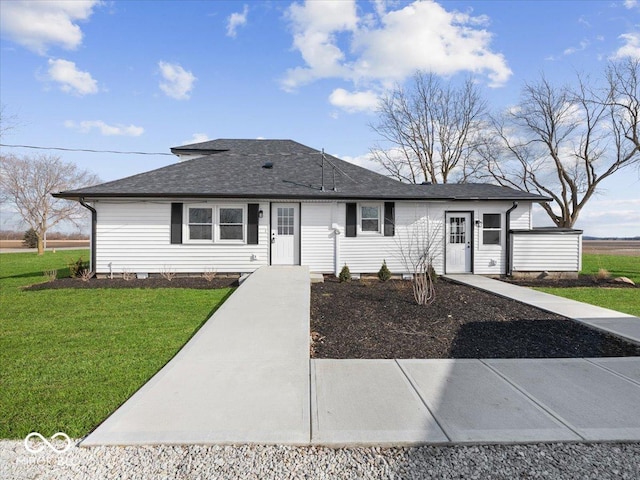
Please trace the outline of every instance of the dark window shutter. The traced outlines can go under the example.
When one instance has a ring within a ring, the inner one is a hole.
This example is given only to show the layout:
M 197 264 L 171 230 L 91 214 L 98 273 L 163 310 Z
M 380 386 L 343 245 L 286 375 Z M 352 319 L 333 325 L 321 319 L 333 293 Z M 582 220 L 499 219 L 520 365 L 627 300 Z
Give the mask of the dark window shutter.
M 385 202 L 384 207 L 384 236 L 395 236 L 395 202 Z
M 346 231 L 345 233 L 346 237 L 356 237 L 357 233 L 357 203 L 346 203 Z
M 171 203 L 171 244 L 182 244 L 182 227 L 183 207 L 183 203 Z
M 258 243 L 258 229 L 259 219 L 258 215 L 259 209 L 259 204 L 248 204 L 248 218 L 247 239 L 247 243 L 257 245 Z

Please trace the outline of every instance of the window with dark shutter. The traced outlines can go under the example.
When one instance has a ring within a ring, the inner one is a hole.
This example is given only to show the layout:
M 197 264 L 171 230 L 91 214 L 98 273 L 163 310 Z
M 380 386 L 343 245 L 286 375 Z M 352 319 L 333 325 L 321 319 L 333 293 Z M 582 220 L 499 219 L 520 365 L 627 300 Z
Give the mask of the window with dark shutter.
M 356 237 L 357 233 L 357 203 L 346 203 L 346 226 L 345 237 Z
M 385 202 L 384 207 L 384 236 L 395 236 L 395 202 Z
M 183 214 L 183 203 L 171 203 L 171 229 L 170 244 L 182 244 L 182 230 L 183 224 L 182 220 Z
M 247 243 L 257 245 L 258 243 L 258 229 L 259 219 L 258 215 L 259 209 L 259 204 L 248 204 L 247 217 L 248 215 Z

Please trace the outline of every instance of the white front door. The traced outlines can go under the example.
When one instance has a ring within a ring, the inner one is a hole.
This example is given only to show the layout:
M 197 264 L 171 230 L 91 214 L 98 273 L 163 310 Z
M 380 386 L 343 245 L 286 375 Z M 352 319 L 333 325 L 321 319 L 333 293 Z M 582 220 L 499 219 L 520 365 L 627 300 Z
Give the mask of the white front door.
M 271 265 L 299 265 L 299 250 L 300 246 L 299 237 L 299 204 L 273 203 L 272 208 L 271 231 Z
M 472 242 L 471 213 L 447 213 L 446 218 L 446 229 L 447 241 L 446 248 L 446 273 L 471 273 L 471 254 Z

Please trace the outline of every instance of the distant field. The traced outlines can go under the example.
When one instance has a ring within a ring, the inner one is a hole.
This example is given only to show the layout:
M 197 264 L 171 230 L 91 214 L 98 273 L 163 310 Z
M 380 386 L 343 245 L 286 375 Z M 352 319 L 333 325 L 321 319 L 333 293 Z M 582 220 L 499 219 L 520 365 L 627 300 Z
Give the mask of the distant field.
M 620 255 L 629 256 L 640 256 L 640 241 L 633 241 L 617 240 L 613 241 L 607 240 L 583 240 L 583 253 L 592 254 Z
M 88 239 L 84 240 L 47 240 L 47 248 L 77 247 L 78 248 L 89 247 L 89 240 Z M 23 246 L 22 240 L 0 240 L 0 248 L 23 248 L 27 249 Z

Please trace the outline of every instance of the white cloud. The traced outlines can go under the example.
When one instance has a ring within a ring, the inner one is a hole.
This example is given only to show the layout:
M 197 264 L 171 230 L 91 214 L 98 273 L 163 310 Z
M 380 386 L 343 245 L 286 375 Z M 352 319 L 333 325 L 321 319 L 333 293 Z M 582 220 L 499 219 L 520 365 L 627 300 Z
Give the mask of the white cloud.
M 576 224 L 576 228 L 583 229 L 585 235 L 604 237 L 612 236 L 629 237 L 640 235 L 640 199 L 624 199 L 608 200 L 596 198 L 587 203 Z
M 372 156 L 369 152 L 365 154 L 356 156 L 347 156 L 349 155 L 337 156 L 337 157 L 348 162 L 367 169 L 374 171 L 378 173 L 385 174 L 384 168 L 377 162 L 373 160 Z
M 579 46 L 575 47 L 570 47 L 564 50 L 563 53 L 565 56 L 571 55 L 577 52 L 585 50 L 590 44 L 589 40 L 584 39 L 583 40 L 579 42 Z
M 373 13 L 359 15 L 354 0 L 335 2 L 320 2 L 308 1 L 303 4 L 294 3 L 287 11 L 293 33 L 293 45 L 301 54 L 306 65 L 288 70 L 282 82 L 284 90 L 293 90 L 300 86 L 321 78 L 339 78 L 352 81 L 357 85 L 371 83 L 386 86 L 405 79 L 417 70 L 425 70 L 441 75 L 452 75 L 459 72 L 469 72 L 488 76 L 490 86 L 499 86 L 505 83 L 512 74 L 503 55 L 490 50 L 492 34 L 485 29 L 489 18 L 454 11 L 450 13 L 437 3 L 417 1 L 397 10 L 387 10 L 391 3 L 377 2 Z
M 292 26 L 294 47 L 299 50 L 308 67 L 299 67 L 288 70 L 282 85 L 285 90 L 293 90 L 299 86 L 319 78 L 340 77 L 344 78 L 349 76 L 348 68 L 341 64 L 345 57 L 342 51 L 335 43 L 335 34 L 345 31 L 355 31 L 358 21 L 355 2 L 350 0 L 348 1 L 320 2 L 308 2 L 304 5 L 293 3 L 288 11 L 288 16 Z
M 612 58 L 616 59 L 620 59 L 624 58 L 629 57 L 633 59 L 640 59 L 640 32 L 631 32 L 620 35 L 619 38 L 623 40 L 626 43 L 616 51 Z
M 182 143 L 182 145 L 186 145 L 204 142 L 205 142 L 211 139 L 210 138 L 206 133 L 194 133 L 190 139 L 186 140 Z
M 624 0 L 624 6 L 628 9 L 632 9 L 637 7 L 640 6 L 640 3 L 637 1 L 639 0 Z
M 178 64 L 172 64 L 161 60 L 158 64 L 162 76 L 164 81 L 159 84 L 160 89 L 169 97 L 179 100 L 185 100 L 190 98 L 190 94 L 194 83 L 197 79 L 191 72 L 186 70 Z
M 58 0 L 36 1 L 16 0 L 14 1 L 2 1 L 2 15 L 0 15 L 0 28 L 5 36 L 15 42 L 39 54 L 45 55 L 49 47 L 56 45 L 69 50 L 77 48 L 82 42 L 83 34 L 77 22 L 88 19 L 93 12 L 93 8 L 100 3 L 99 0 Z
M 329 99 L 330 103 L 335 106 L 343 109 L 351 113 L 361 111 L 369 112 L 375 110 L 378 104 L 379 98 L 378 94 L 370 90 L 350 92 L 341 88 L 336 89 L 330 94 Z
M 227 25 L 227 36 L 234 38 L 236 37 L 236 31 L 238 27 L 246 25 L 247 21 L 248 9 L 248 5 L 245 4 L 241 13 L 237 12 L 232 13 L 228 18 Z
M 98 92 L 97 80 L 93 79 L 89 72 L 78 70 L 75 63 L 64 59 L 48 59 L 49 66 L 48 75 L 49 79 L 59 83 L 62 91 L 82 96 L 89 94 L 94 94 Z
M 138 137 L 144 133 L 144 129 L 145 128 L 133 125 L 123 125 L 119 124 L 113 125 L 109 125 L 100 120 L 82 121 L 78 123 L 69 120 L 64 123 L 65 127 L 77 130 L 83 133 L 88 133 L 94 129 L 100 130 L 101 135 L 106 136 L 125 136 Z

